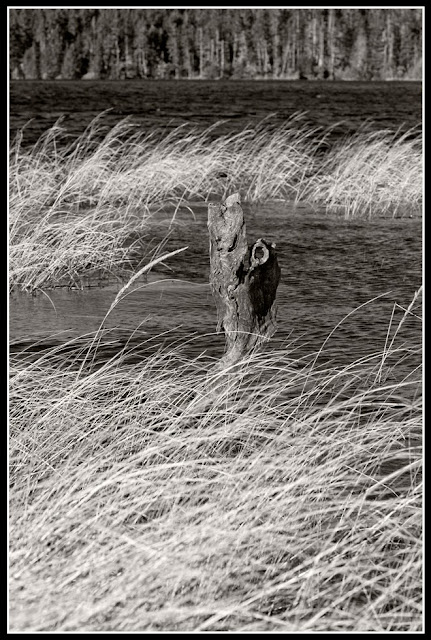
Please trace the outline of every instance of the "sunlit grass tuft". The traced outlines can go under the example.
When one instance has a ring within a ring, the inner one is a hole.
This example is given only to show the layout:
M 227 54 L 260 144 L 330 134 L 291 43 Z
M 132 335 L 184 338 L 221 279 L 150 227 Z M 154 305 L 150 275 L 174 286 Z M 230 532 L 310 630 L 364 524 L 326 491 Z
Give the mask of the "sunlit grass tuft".
M 306 187 L 303 196 L 307 200 L 320 204 L 324 203 L 329 211 L 339 212 L 346 218 L 371 218 L 377 216 L 417 215 L 421 212 L 423 184 L 421 138 L 418 132 L 410 131 L 399 137 L 388 131 L 370 132 L 360 130 L 357 134 L 335 145 Z
M 420 136 L 411 132 L 400 137 L 385 132 L 375 133 L 362 130 L 355 136 L 331 147 L 328 142 L 329 131 L 306 128 L 300 115 L 295 115 L 282 126 L 272 127 L 269 120 L 231 135 L 216 136 L 217 125 L 200 132 L 184 126 L 177 127 L 167 134 L 162 129 L 145 133 L 125 119 L 109 130 L 105 127 L 101 113 L 78 139 L 69 141 L 60 121 L 45 133 L 33 147 L 24 150 L 19 134 L 10 149 L 10 284 L 29 291 L 65 283 L 80 284 L 88 274 L 116 275 L 129 272 L 138 255 L 145 253 L 145 239 L 150 222 L 167 203 L 174 203 L 175 209 L 192 201 L 223 198 L 230 193 L 240 191 L 244 201 L 257 202 L 276 200 L 310 203 L 350 218 L 383 215 L 416 215 L 421 213 L 422 185 Z
M 146 133 L 125 119 L 111 129 L 105 127 L 101 113 L 77 140 L 68 144 L 60 121 L 53 127 L 29 150 L 23 150 L 19 136 L 11 150 L 11 191 L 20 203 L 39 210 L 44 206 L 59 206 L 66 204 L 96 207 L 121 204 L 129 209 L 146 211 L 148 207 L 162 204 L 168 199 L 201 198 L 205 200 L 210 193 L 222 196 L 233 189 L 242 189 L 246 200 L 270 199 L 284 193 L 295 193 L 295 185 L 307 169 L 314 151 L 314 136 L 322 137 L 317 130 L 304 127 L 298 114 L 275 130 L 267 121 L 234 134 L 216 136 L 217 124 L 202 131 L 181 125 L 167 133 L 159 128 Z

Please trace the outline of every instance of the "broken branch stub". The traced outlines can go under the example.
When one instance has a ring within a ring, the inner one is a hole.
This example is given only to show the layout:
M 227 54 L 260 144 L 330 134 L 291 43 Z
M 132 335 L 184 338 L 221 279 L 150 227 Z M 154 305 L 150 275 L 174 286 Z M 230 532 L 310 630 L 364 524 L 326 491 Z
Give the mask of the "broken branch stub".
M 276 291 L 281 276 L 274 245 L 260 238 L 249 248 L 247 243 L 245 222 L 239 194 L 235 193 L 227 198 L 224 203 L 208 203 L 208 224 L 210 243 L 210 282 L 217 309 L 218 319 L 217 332 L 223 327 L 226 337 L 226 351 L 218 366 L 222 368 L 235 364 L 245 355 L 270 338 L 276 330 Z

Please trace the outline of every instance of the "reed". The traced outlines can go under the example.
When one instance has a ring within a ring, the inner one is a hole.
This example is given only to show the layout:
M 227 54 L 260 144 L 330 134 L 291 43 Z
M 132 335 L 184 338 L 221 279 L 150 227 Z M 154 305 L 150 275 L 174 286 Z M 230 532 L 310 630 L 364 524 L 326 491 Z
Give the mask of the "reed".
M 240 191 L 244 200 L 251 202 L 277 200 L 309 203 L 349 217 L 371 217 L 377 215 L 415 215 L 421 212 L 422 192 L 420 137 L 411 133 L 397 137 L 386 132 L 374 133 L 364 130 L 331 148 L 328 143 L 329 130 L 308 129 L 299 113 L 279 127 L 272 127 L 269 118 L 253 128 L 246 128 L 233 135 L 217 136 L 217 125 L 200 132 L 181 125 L 167 134 L 160 129 L 145 133 L 125 119 L 109 130 L 105 127 L 102 113 L 77 140 L 69 141 L 60 121 L 53 127 L 30 149 L 23 149 L 19 134 L 10 150 L 10 283 L 27 291 L 65 283 L 82 287 L 82 279 L 95 273 L 104 275 L 130 273 L 138 255 L 145 254 L 146 237 L 151 220 L 168 204 L 175 205 L 174 218 L 180 205 L 191 207 L 190 201 L 223 198 L 230 193 Z M 151 252 L 145 257 L 152 260 Z
M 148 352 L 139 364 L 130 364 L 131 345 L 97 365 L 97 351 L 111 339 L 108 331 L 80 338 L 40 356 L 12 358 L 10 370 L 10 627 L 12 631 L 133 631 L 418 632 L 422 630 L 421 569 L 422 563 L 421 522 L 421 377 L 414 365 L 406 372 L 413 349 L 396 343 L 396 330 L 382 351 L 340 368 L 297 360 L 290 349 L 252 354 L 225 378 L 202 356 L 190 359 L 183 346 L 152 350 L 149 342 L 138 347 Z M 81 367 L 83 360 L 96 363 L 94 367 Z M 219 390 L 208 397 L 208 388 Z
M 328 211 L 339 212 L 346 218 L 372 218 L 376 216 L 417 215 L 421 213 L 423 185 L 421 137 L 417 131 L 411 130 L 402 135 L 387 131 L 372 132 L 363 127 L 354 135 L 336 144 L 326 156 L 313 177 L 304 187 L 303 198 L 319 205 L 323 203 Z
M 254 127 L 246 128 L 235 134 L 217 135 L 218 123 L 202 131 L 182 125 L 168 132 L 157 128 L 145 133 L 126 118 L 111 129 L 104 125 L 102 112 L 78 139 L 69 142 L 60 120 L 29 150 L 23 150 L 19 135 L 11 149 L 11 199 L 13 206 L 39 213 L 44 207 L 65 205 L 100 207 L 114 205 L 143 212 L 170 199 L 206 199 L 210 193 L 222 196 L 241 188 L 245 199 L 252 202 L 278 198 L 314 201 L 329 207 L 346 207 L 347 216 L 394 213 L 408 203 L 414 212 L 419 212 L 422 192 L 421 139 L 419 130 L 413 128 L 403 135 L 385 130 L 374 132 L 367 122 L 355 133 L 334 144 L 328 143 L 328 136 L 337 127 L 312 129 L 304 123 L 304 114 L 295 114 L 282 125 L 274 128 L 269 117 Z
M 254 128 L 246 128 L 233 135 L 217 135 L 218 123 L 202 131 L 184 126 L 175 127 L 169 134 L 159 128 L 145 133 L 125 119 L 109 130 L 103 124 L 103 114 L 99 115 L 76 141 L 68 143 L 60 121 L 46 133 L 35 146 L 23 151 L 18 137 L 11 150 L 11 190 L 13 202 L 32 210 L 72 203 L 76 206 L 98 207 L 115 204 L 125 206 L 129 209 L 145 211 L 172 198 L 206 198 L 210 192 L 223 195 L 237 188 L 243 189 L 248 200 L 269 199 L 289 191 L 306 169 L 314 148 L 313 139 L 318 130 L 301 127 L 301 117 L 297 114 L 276 130 L 265 120 Z

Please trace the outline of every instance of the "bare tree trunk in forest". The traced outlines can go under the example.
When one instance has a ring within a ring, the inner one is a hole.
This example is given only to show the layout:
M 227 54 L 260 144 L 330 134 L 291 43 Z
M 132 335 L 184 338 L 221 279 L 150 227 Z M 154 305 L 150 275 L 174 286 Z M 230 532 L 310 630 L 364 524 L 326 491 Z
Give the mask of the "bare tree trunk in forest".
M 262 67 L 261 50 L 260 45 L 258 42 L 256 46 L 257 67 L 259 71 Z
M 312 56 L 317 59 L 317 45 L 318 41 L 317 30 L 317 23 L 316 16 L 314 13 L 314 9 L 313 11 L 313 15 L 311 20 L 312 24 Z
M 268 53 L 267 44 L 268 43 L 264 42 L 264 55 L 263 60 L 264 60 L 263 64 L 264 78 L 267 78 L 268 74 L 269 61 L 269 57 Z
M 115 79 L 119 79 L 120 77 L 120 52 L 118 40 L 118 34 L 116 34 L 115 39 Z
M 335 55 L 335 9 L 329 9 L 328 18 L 328 48 L 329 56 L 328 71 L 330 79 L 334 79 Z
M 220 39 L 220 72 L 219 77 L 223 79 L 224 73 L 225 61 L 224 48 L 225 44 L 224 39 Z
M 143 49 L 138 52 L 138 65 L 139 73 L 140 77 L 147 77 L 148 73 L 148 67 L 146 57 L 145 49 Z
M 186 78 L 191 78 L 193 74 L 192 73 L 191 57 L 187 42 L 183 42 L 182 51 L 183 49 L 183 66 L 186 73 Z
M 215 42 L 215 49 L 214 62 L 216 66 L 220 69 L 220 45 L 219 30 L 217 27 L 216 31 Z
M 41 73 L 41 58 L 40 45 L 38 41 L 35 41 L 33 45 L 34 53 L 34 63 L 35 75 L 35 79 L 40 79 L 42 74 Z
M 214 52 L 215 50 L 214 41 L 211 37 L 210 44 L 210 64 L 213 64 L 214 58 Z
M 322 18 L 319 22 L 319 49 L 318 60 L 319 78 L 323 78 L 324 74 L 324 63 L 325 41 L 325 31 L 324 26 Z
M 199 78 L 201 78 L 202 80 L 203 74 L 203 58 L 204 54 L 203 49 L 203 34 L 202 27 L 199 27 L 198 31 L 199 37 Z
M 281 76 L 284 77 L 289 74 L 288 73 L 289 65 L 290 49 L 290 45 L 286 44 L 283 52 L 282 59 Z
M 389 10 L 387 11 L 386 24 L 386 42 L 384 50 L 384 61 L 383 65 L 385 70 L 385 76 L 392 77 L 393 73 L 394 64 L 393 60 L 394 56 L 394 42 L 392 26 L 391 18 Z
M 281 66 L 280 43 L 279 26 L 279 10 L 271 10 L 271 35 L 272 57 L 272 77 L 276 78 L 280 76 Z
M 301 57 L 299 52 L 300 46 L 300 15 L 298 10 L 294 14 L 294 18 L 293 41 L 294 45 L 293 46 L 293 70 L 298 71 L 301 76 L 301 66 Z
M 279 36 L 277 35 L 273 37 L 272 45 L 273 53 L 272 75 L 275 79 L 279 76 L 280 70 L 280 66 L 279 43 Z

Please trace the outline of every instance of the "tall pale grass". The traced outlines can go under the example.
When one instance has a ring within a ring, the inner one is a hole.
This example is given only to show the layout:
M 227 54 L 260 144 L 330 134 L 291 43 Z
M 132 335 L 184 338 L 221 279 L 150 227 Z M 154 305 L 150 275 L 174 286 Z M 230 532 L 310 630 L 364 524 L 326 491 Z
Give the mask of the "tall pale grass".
M 107 131 L 101 113 L 78 139 L 69 143 L 60 122 L 53 127 L 30 149 L 23 149 L 20 134 L 10 149 L 10 195 L 9 199 L 10 243 L 10 284 L 28 290 L 57 285 L 62 282 L 78 284 L 84 276 L 98 273 L 111 274 L 129 268 L 134 253 L 141 252 L 150 217 L 167 203 L 180 203 L 186 198 L 206 198 L 211 193 L 226 194 L 232 189 L 244 188 L 248 198 L 276 196 L 284 182 L 285 188 L 303 171 L 312 132 L 299 132 L 294 126 L 295 118 L 283 128 L 283 135 L 270 134 L 265 126 L 243 131 L 233 136 L 210 139 L 214 126 L 201 133 L 180 126 L 167 135 L 158 129 L 145 134 L 125 120 Z M 227 179 L 219 176 L 227 171 Z M 268 177 L 270 167 L 275 171 Z
M 405 370 L 412 350 L 388 341 L 383 350 L 344 367 L 320 367 L 297 360 L 289 350 L 252 354 L 235 371 L 220 373 L 201 357 L 188 358 L 183 348 L 152 351 L 139 364 L 131 364 L 126 350 L 93 368 L 79 366 L 89 349 L 110 339 L 104 332 L 61 346 L 38 358 L 12 358 L 10 370 L 10 630 L 15 631 L 182 631 L 417 632 L 422 630 L 421 455 L 421 374 L 414 366 Z
M 282 126 L 274 128 L 268 119 L 253 128 L 246 128 L 233 135 L 217 136 L 217 125 L 200 132 L 181 125 L 167 134 L 162 130 L 143 132 L 126 119 L 111 129 L 105 128 L 102 113 L 78 139 L 69 142 L 60 120 L 29 150 L 22 147 L 22 136 L 18 135 L 10 150 L 10 193 L 9 197 L 10 245 L 10 283 L 28 291 L 61 283 L 79 284 L 84 276 L 96 273 L 117 274 L 130 269 L 137 254 L 142 253 L 150 218 L 168 203 L 177 207 L 197 199 L 222 198 L 234 191 L 240 191 L 244 201 L 288 200 L 316 204 L 350 217 L 405 213 L 415 214 L 421 211 L 422 190 L 420 138 L 362 131 L 332 148 L 328 144 L 329 130 L 314 130 L 304 125 L 301 114 L 294 116 Z
M 365 126 L 354 135 L 336 144 L 325 158 L 313 177 L 306 186 L 303 196 L 306 200 L 320 204 L 324 204 L 329 211 L 340 212 L 346 218 L 405 215 L 418 215 L 421 211 L 423 186 L 421 136 L 412 129 L 401 136 L 389 131 L 371 132 Z
M 246 199 L 269 199 L 291 191 L 299 178 L 305 173 L 314 151 L 313 137 L 320 133 L 301 124 L 301 114 L 296 114 L 283 125 L 274 130 L 268 118 L 255 127 L 246 128 L 230 135 L 217 135 L 218 123 L 202 131 L 182 125 L 167 133 L 161 128 L 145 133 L 126 118 L 111 129 L 105 127 L 101 113 L 78 139 L 68 143 L 60 121 L 45 134 L 34 147 L 24 151 L 19 135 L 11 149 L 11 192 L 33 209 L 45 205 L 70 203 L 91 206 L 124 205 L 129 209 L 144 211 L 171 198 L 205 198 L 211 193 L 225 194 L 241 187 Z

